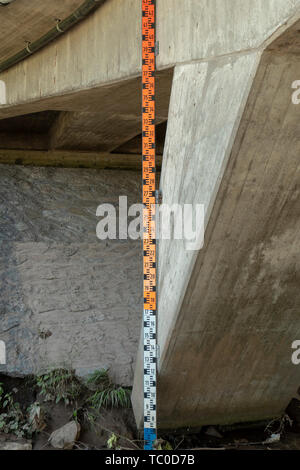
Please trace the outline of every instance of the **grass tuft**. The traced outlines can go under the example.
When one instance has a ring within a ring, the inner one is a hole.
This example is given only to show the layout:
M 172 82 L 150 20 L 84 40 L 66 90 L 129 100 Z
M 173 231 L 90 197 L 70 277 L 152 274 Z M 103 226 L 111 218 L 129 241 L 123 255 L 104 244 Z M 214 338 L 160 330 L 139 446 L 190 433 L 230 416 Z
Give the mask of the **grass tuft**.
M 110 378 L 107 370 L 103 369 L 92 373 L 87 380 L 87 384 L 92 386 L 96 388 L 95 393 L 87 400 L 91 407 L 97 410 L 101 409 L 102 407 L 107 408 L 109 407 L 114 408 L 131 408 L 131 399 L 130 401 L 131 392 L 130 390 L 116 385 L 112 382 Z

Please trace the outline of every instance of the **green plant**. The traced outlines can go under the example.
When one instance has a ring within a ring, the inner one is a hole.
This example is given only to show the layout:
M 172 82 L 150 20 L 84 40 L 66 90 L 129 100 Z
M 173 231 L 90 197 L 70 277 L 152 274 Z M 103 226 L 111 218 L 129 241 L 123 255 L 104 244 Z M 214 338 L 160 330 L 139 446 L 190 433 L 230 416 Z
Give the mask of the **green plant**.
M 94 394 L 87 400 L 91 407 L 97 410 L 103 407 L 122 408 L 129 408 L 131 405 L 130 394 L 131 394 L 130 390 L 116 385 L 112 382 L 110 378 L 107 370 L 103 369 L 99 371 L 96 371 L 88 378 L 87 383 L 88 385 L 92 385 L 96 390 Z
M 56 403 L 62 401 L 67 405 L 74 403 L 81 393 L 81 385 L 78 379 L 77 379 L 73 370 L 63 369 L 53 369 L 44 374 L 41 374 L 36 377 L 36 384 L 40 392 L 44 397 L 44 401 L 52 401 Z
M 5 393 L 2 382 L 0 385 L 0 432 L 8 434 L 10 433 L 15 435 L 18 437 L 31 437 L 34 430 L 32 428 L 31 423 L 27 420 L 27 416 L 22 411 L 19 403 L 15 403 L 13 397 L 13 393 Z
M 162 439 L 157 439 L 154 443 L 154 448 L 157 450 L 174 450 L 169 442 Z
M 89 401 L 92 407 L 99 410 L 101 407 L 108 408 L 108 407 L 115 408 L 129 408 L 131 403 L 130 402 L 130 392 L 120 387 L 116 389 L 112 388 L 106 390 L 100 391 L 95 392 L 89 399 Z
M 114 433 L 112 433 L 107 441 L 107 445 L 108 449 L 115 449 L 117 448 L 118 440 L 118 436 Z
M 99 387 L 104 388 L 110 386 L 111 382 L 108 372 L 108 370 L 104 369 L 100 369 L 102 370 L 97 370 L 93 372 L 93 373 L 89 375 L 86 381 L 87 385 L 97 389 Z
M 46 414 L 44 410 L 41 406 L 39 402 L 34 402 L 28 407 L 27 411 L 28 421 L 33 431 L 34 431 L 38 432 L 43 430 L 46 426 Z

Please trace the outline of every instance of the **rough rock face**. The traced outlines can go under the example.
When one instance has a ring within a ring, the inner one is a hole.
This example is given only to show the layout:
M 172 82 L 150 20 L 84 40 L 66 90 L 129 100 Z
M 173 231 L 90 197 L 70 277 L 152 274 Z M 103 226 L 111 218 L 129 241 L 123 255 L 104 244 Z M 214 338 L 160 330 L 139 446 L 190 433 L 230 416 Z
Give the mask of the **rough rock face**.
M 72 366 L 82 375 L 99 368 L 108 367 L 114 380 L 125 385 L 131 384 L 139 334 L 142 308 L 142 270 L 140 241 L 120 240 L 109 240 L 101 241 L 96 238 L 96 226 L 100 219 L 96 217 L 96 207 L 102 203 L 113 203 L 117 208 L 119 195 L 128 195 L 128 205 L 139 202 L 141 197 L 140 177 L 139 173 L 124 171 L 42 168 L 0 165 L 0 340 L 6 341 L 7 357 L 7 366 L 0 366 L 0 370 L 13 374 L 28 374 L 50 366 Z

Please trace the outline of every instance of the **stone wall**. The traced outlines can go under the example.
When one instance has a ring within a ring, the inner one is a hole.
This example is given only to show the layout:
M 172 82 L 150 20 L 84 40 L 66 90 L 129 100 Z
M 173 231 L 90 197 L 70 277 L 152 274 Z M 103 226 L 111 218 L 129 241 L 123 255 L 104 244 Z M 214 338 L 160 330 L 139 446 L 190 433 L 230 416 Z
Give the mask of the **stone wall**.
M 0 165 L 0 339 L 6 341 L 7 353 L 7 365 L 0 368 L 10 374 L 21 375 L 39 371 L 45 367 L 62 365 L 74 367 L 82 376 L 95 369 L 109 367 L 115 381 L 126 385 L 131 384 L 142 316 L 142 271 L 140 241 L 101 241 L 96 238 L 96 207 L 102 203 L 112 203 L 117 207 L 119 195 L 128 195 L 128 204 L 140 202 L 141 192 L 139 173 L 122 171 L 24 167 Z

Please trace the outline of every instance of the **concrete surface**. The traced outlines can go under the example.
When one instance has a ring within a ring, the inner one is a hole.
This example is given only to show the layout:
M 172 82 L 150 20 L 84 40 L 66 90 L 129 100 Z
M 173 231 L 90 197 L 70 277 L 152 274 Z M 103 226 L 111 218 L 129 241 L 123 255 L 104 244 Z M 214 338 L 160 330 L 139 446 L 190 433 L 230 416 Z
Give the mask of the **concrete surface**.
M 141 9 L 140 0 L 108 0 L 88 18 L 66 34 L 25 61 L 0 74 L 0 78 L 7 84 L 7 106 L 23 105 L 20 114 L 25 114 L 26 106 L 34 101 L 41 101 L 46 98 L 65 95 L 77 91 L 94 88 L 141 75 Z M 157 39 L 160 44 L 160 52 L 157 63 L 159 69 L 168 68 L 176 64 L 216 57 L 236 52 L 265 47 L 264 43 L 272 36 L 287 28 L 287 24 L 300 18 L 300 0 L 194 0 L 157 0 Z M 5 106 L 1 106 L 0 109 L 4 114 Z
M 299 233 L 299 108 L 293 104 L 291 84 L 300 74 L 298 56 L 291 53 L 292 35 L 288 30 L 288 42 L 284 36 L 265 51 L 258 68 L 258 53 L 211 61 L 206 64 L 181 66 L 175 69 L 161 181 L 164 202 L 204 203 L 206 208 L 206 231 L 204 249 L 194 253 L 187 253 L 182 242 L 159 242 L 159 320 L 158 335 L 160 346 L 158 407 L 160 428 L 192 427 L 208 424 L 228 424 L 266 419 L 281 415 L 299 388 L 300 372 L 291 362 L 291 343 L 300 336 L 299 297 L 300 250 Z M 140 379 L 136 370 L 134 400 L 137 422 L 141 423 Z
M 1 23 L 0 40 L 0 64 L 25 48 L 27 41 L 32 43 L 41 37 L 56 26 L 56 19 L 63 20 L 73 13 L 83 2 L 83 0 L 47 0 L 42 2 L 39 0 L 18 0 L 9 4 L 4 7 L 0 6 L 0 19 Z
M 0 338 L 6 342 L 7 352 L 7 366 L 0 366 L 0 370 L 13 374 L 27 374 L 52 366 L 64 365 L 74 367 L 80 375 L 104 367 L 110 367 L 113 378 L 119 383 L 131 384 L 139 334 L 142 304 L 141 257 L 140 243 L 127 241 L 101 241 L 96 238 L 96 207 L 102 203 L 119 204 L 115 189 L 119 188 L 120 194 L 128 195 L 129 203 L 136 203 L 140 196 L 140 180 L 138 172 L 48 168 L 29 168 L 0 165 L 0 325 Z
M 158 67 L 163 68 L 170 65 L 206 59 L 213 59 L 219 56 L 248 51 L 252 49 L 264 49 L 266 42 L 274 41 L 272 37 L 281 34 L 287 27 L 289 23 L 294 23 L 300 16 L 300 0 L 180 0 L 157 0 L 157 32 L 160 43 L 160 53 L 158 57 Z
M 131 79 L 109 86 L 93 90 L 83 90 L 82 92 L 40 102 L 32 103 L 26 110 L 27 114 L 0 120 L 0 149 L 35 150 L 63 150 L 88 151 L 124 153 L 124 164 L 128 159 L 125 154 L 132 153 L 132 147 L 126 145 L 135 139 L 139 140 L 139 147 L 135 146 L 135 153 L 141 154 L 141 106 L 140 79 Z M 157 138 L 158 150 L 162 154 L 165 131 L 165 125 L 167 118 L 173 71 L 173 69 L 160 72 L 157 77 L 156 101 L 157 107 L 157 124 L 163 130 Z M 22 107 L 6 109 L 13 115 L 22 110 Z M 36 156 L 36 164 L 40 163 L 39 154 L 32 152 L 32 161 Z M 40 111 L 44 108 L 50 106 L 52 111 Z M 88 164 L 90 155 L 86 153 L 86 164 Z M 110 160 L 112 164 L 116 156 L 112 156 Z M 61 154 L 57 153 L 55 157 L 59 158 Z
M 206 223 L 209 219 L 215 199 L 232 147 L 235 136 L 260 58 L 259 52 L 233 58 L 223 58 L 207 63 L 190 64 L 175 67 L 161 179 L 161 187 L 164 204 L 204 204 Z M 187 251 L 184 240 L 160 240 L 159 245 L 159 292 L 158 339 L 160 347 L 160 364 L 164 364 L 165 356 L 174 333 L 177 337 L 176 323 L 190 278 L 199 251 Z M 136 420 L 140 424 L 142 417 L 142 398 L 140 391 L 143 381 L 141 358 L 139 353 L 133 393 L 133 401 L 135 405 Z M 174 374 L 179 373 L 175 368 Z

